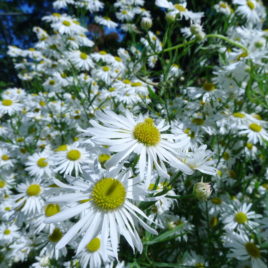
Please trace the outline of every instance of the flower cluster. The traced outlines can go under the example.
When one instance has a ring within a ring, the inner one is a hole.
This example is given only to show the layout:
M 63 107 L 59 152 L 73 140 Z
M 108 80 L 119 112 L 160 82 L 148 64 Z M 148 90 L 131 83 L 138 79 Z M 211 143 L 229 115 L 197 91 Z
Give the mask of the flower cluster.
M 267 207 L 268 173 L 267 159 L 268 131 L 267 103 L 268 35 L 262 28 L 266 17 L 265 8 L 260 1 L 233 0 L 232 4 L 221 1 L 213 6 L 207 4 L 206 10 L 199 10 L 189 1 L 169 1 L 119 0 L 105 4 L 98 0 L 56 0 L 53 5 L 57 12 L 43 18 L 51 30 L 33 27 L 39 41 L 32 48 L 26 49 L 10 46 L 8 53 L 13 61 L 24 88 L 12 87 L 2 91 L 0 103 L 0 260 L 6 268 L 20 262 L 31 267 L 180 267 L 241 267 L 264 268 L 268 266 L 268 211 Z M 114 31 L 113 39 L 106 38 L 110 31 Z M 90 22 L 96 27 L 95 31 L 87 26 Z

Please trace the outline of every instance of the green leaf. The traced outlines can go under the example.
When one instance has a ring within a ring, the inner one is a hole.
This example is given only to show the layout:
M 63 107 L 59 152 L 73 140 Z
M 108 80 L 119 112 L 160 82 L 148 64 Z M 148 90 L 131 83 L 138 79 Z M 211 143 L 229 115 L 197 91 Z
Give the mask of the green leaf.
M 177 226 L 174 229 L 170 230 L 167 231 L 161 234 L 157 237 L 150 241 L 146 241 L 145 240 L 144 245 L 151 245 L 174 239 L 174 238 L 182 235 L 184 234 L 176 234 L 176 232 L 180 230 L 184 225 L 185 224 L 181 224 Z

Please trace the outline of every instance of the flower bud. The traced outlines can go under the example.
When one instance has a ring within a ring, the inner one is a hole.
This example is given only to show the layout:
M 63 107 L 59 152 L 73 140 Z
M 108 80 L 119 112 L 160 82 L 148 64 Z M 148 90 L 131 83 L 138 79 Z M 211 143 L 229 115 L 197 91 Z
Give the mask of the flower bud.
M 199 182 L 195 184 L 193 188 L 193 193 L 195 197 L 199 200 L 205 201 L 206 200 L 210 197 L 211 193 L 212 192 L 211 187 L 209 183 L 201 182 Z
M 151 18 L 147 17 L 143 17 L 141 21 L 141 25 L 142 29 L 147 30 L 149 30 L 152 26 L 152 22 Z

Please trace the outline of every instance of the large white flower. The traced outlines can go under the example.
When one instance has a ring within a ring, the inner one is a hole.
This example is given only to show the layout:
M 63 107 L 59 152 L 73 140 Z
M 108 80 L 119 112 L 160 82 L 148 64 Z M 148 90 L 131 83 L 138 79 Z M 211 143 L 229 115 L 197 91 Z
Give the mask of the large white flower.
M 99 144 L 104 145 L 108 145 L 111 152 L 116 152 L 106 164 L 108 168 L 113 166 L 124 160 L 133 152 L 139 155 L 138 166 L 141 179 L 143 180 L 146 172 L 146 179 L 145 183 L 147 187 L 149 186 L 152 172 L 154 166 L 160 175 L 169 178 L 165 164 L 166 163 L 188 174 L 192 174 L 193 172 L 191 168 L 181 161 L 176 149 L 179 149 L 177 144 L 174 141 L 175 138 L 173 134 L 169 134 L 161 133 L 168 130 L 170 126 L 165 126 L 165 121 L 163 120 L 156 125 L 154 124 L 154 120 L 150 118 L 145 118 L 141 116 L 136 120 L 130 112 L 126 111 L 126 116 L 118 115 L 110 111 L 108 112 L 98 112 L 96 116 L 98 121 L 102 123 L 101 124 L 94 120 L 89 121 L 93 127 L 84 130 L 84 135 L 93 136 L 93 140 Z
M 78 246 L 77 253 L 83 251 L 87 244 L 95 237 L 99 236 L 105 246 L 110 238 L 114 255 L 117 256 L 117 251 L 119 243 L 119 238 L 122 234 L 134 251 L 135 247 L 140 253 L 143 247 L 141 240 L 136 229 L 137 222 L 149 232 L 156 234 L 157 232 L 145 223 L 141 218 L 149 219 L 139 208 L 132 204 L 131 200 L 142 200 L 145 194 L 144 190 L 137 185 L 133 186 L 133 181 L 130 177 L 130 172 L 121 172 L 116 168 L 101 176 L 98 174 L 88 175 L 87 181 L 82 181 L 75 178 L 72 186 L 65 184 L 55 179 L 55 184 L 66 190 L 74 190 L 76 193 L 67 193 L 50 199 L 49 202 L 54 202 L 59 203 L 64 202 L 69 203 L 70 207 L 60 212 L 45 220 L 46 223 L 58 222 L 66 220 L 78 215 L 80 215 L 79 219 L 69 230 L 58 243 L 55 247 L 59 249 L 64 247 L 70 240 L 79 235 L 83 237 Z

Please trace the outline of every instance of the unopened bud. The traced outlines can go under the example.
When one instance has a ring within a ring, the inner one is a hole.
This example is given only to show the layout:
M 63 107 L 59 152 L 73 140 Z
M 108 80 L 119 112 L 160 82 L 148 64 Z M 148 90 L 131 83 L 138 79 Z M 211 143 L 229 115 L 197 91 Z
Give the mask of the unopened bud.
M 149 30 L 152 26 L 152 22 L 151 18 L 147 17 L 143 17 L 141 21 L 141 27 L 145 30 Z
M 212 191 L 209 183 L 201 182 L 199 182 L 195 184 L 193 188 L 193 193 L 195 197 L 199 200 L 203 200 L 203 201 L 207 200 L 210 196 Z

